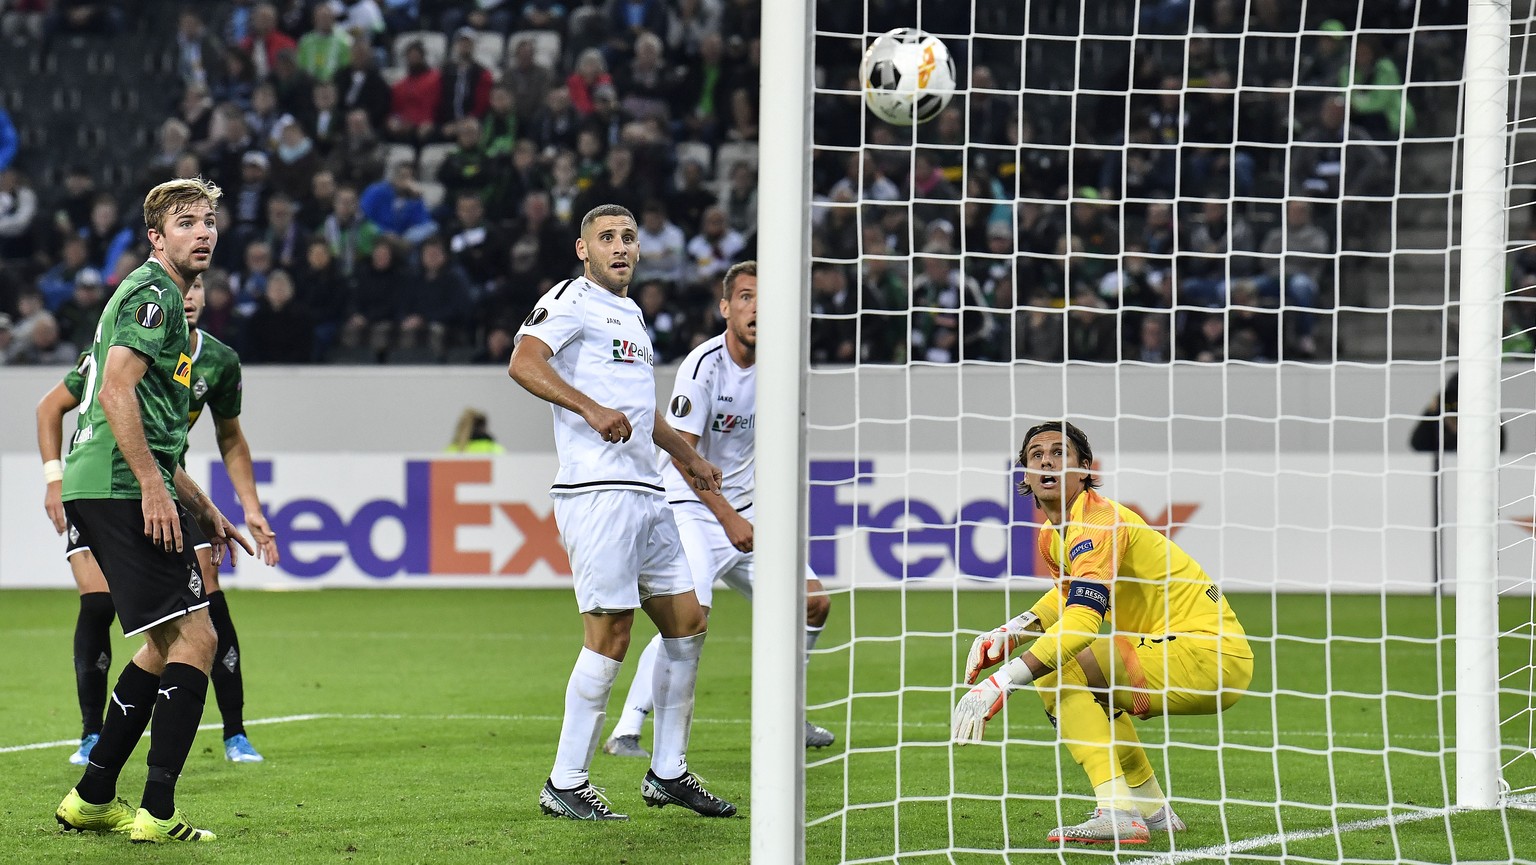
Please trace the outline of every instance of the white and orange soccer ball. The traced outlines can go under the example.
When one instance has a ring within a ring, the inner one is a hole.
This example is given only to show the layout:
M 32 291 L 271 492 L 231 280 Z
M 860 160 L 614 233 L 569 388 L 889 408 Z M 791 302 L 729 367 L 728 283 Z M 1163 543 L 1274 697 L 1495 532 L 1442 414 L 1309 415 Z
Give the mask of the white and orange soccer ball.
M 957 87 L 953 59 L 942 41 L 916 28 L 898 28 L 878 36 L 866 51 L 861 69 L 864 99 L 871 112 L 882 120 L 895 125 L 908 126 L 923 123 L 937 116 L 949 102 Z

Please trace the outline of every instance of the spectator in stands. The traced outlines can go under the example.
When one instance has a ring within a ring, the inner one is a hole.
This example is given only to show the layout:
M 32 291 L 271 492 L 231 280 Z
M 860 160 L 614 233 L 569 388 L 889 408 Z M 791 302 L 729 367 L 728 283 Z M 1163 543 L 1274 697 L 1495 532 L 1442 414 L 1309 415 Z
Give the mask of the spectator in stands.
M 222 69 L 223 47 L 208 29 L 201 15 L 193 9 L 184 9 L 179 15 L 176 42 L 177 69 L 184 86 L 209 85 L 211 75 L 216 77 Z
M 1179 259 L 1180 301 L 1210 307 L 1225 306 L 1228 299 L 1228 280 L 1250 276 L 1257 270 L 1257 262 L 1248 254 L 1257 249 L 1258 244 L 1250 225 L 1240 214 L 1231 212 L 1224 201 L 1210 200 L 1203 203 L 1201 214 L 1185 225 L 1185 239 L 1180 248 L 1189 253 Z
M 477 364 L 493 364 L 504 368 L 509 364 L 514 342 L 513 329 L 504 324 L 493 324 L 486 332 L 484 341 L 480 350 L 469 362 Z
M 439 100 L 441 96 L 441 77 L 438 71 L 427 64 L 425 51 L 420 41 L 413 41 L 405 47 L 405 75 L 392 86 L 391 111 L 386 125 L 391 138 L 415 144 L 425 143 L 435 139 Z
M 309 188 L 304 196 L 296 201 L 299 223 L 304 229 L 312 234 L 321 233 L 326 220 L 332 211 L 333 201 L 337 186 L 334 174 L 328 169 L 323 168 L 315 172 L 310 181 Z
M 79 352 L 75 345 L 61 339 L 58 324 L 53 315 L 42 310 L 36 316 L 24 336 L 19 337 L 10 345 L 8 363 L 14 365 L 65 365 L 76 361 Z
M 227 272 L 218 268 L 212 268 L 203 275 L 205 294 L 205 304 L 198 323 L 200 329 L 231 345 L 239 342 L 239 322 L 234 314 L 233 300 Z
M 479 148 L 489 157 L 504 160 L 511 159 L 517 139 L 518 125 L 515 102 L 510 88 L 504 82 L 491 87 L 488 107 L 478 126 L 480 135 Z
M 381 230 L 359 212 L 358 195 L 354 187 L 344 185 L 337 188 L 333 197 L 331 214 L 326 218 L 322 228 L 323 235 L 330 247 L 340 273 L 346 277 L 354 277 L 362 260 L 369 257 L 380 238 Z
M 1258 294 L 1271 302 L 1282 300 L 1288 308 L 1312 309 L 1318 306 L 1325 269 L 1330 263 L 1334 251 L 1331 239 L 1325 231 L 1312 223 L 1312 204 L 1306 200 L 1294 199 L 1287 202 L 1285 225 L 1270 230 L 1261 247 L 1264 273 L 1253 282 Z M 1288 346 L 1297 356 L 1310 359 L 1317 355 L 1314 337 L 1315 315 L 1309 312 L 1291 313 Z
M 642 282 L 654 280 L 661 281 L 672 291 L 686 279 L 688 261 L 687 238 L 682 229 L 669 220 L 665 204 L 659 199 L 650 199 L 643 207 L 637 239 L 644 253 L 636 266 L 636 280 Z
M 721 203 L 726 209 L 731 227 L 745 236 L 754 235 L 757 227 L 757 208 L 758 202 L 756 169 L 750 163 L 743 161 L 735 164 L 730 171 L 730 184 L 722 197 Z
M 690 65 L 699 59 L 704 52 L 704 42 L 713 37 L 718 41 L 720 32 L 720 12 L 718 4 L 705 0 L 680 0 L 671 14 L 664 34 L 668 53 L 673 57 Z
M 457 3 L 447 4 L 441 15 L 441 27 L 446 32 L 455 32 L 462 29 L 481 30 L 490 30 L 504 35 L 510 30 L 516 14 L 515 0 L 475 0 L 475 2 L 464 4 Z
M 177 159 L 173 166 L 171 179 L 193 179 L 202 175 L 201 161 L 196 153 L 188 151 L 181 154 Z
M 273 192 L 269 179 L 270 169 L 270 159 L 264 151 L 254 149 L 247 152 L 241 160 L 241 172 L 239 182 L 228 195 L 230 211 L 234 221 L 235 238 L 241 243 L 265 231 L 267 200 Z
M 254 240 L 245 247 L 242 268 L 230 276 L 229 286 L 233 300 L 234 312 L 238 317 L 247 318 L 254 312 L 258 300 L 264 295 L 274 268 L 271 248 L 265 241 Z
M 635 119 L 663 118 L 667 116 L 672 92 L 677 82 L 664 56 L 662 39 L 653 32 L 645 32 L 636 37 L 633 57 L 628 64 L 620 68 L 615 87 L 623 96 L 621 104 L 625 117 Z
M 310 98 L 306 108 L 295 116 L 308 135 L 320 159 L 326 160 L 343 136 L 344 112 L 340 110 L 336 86 L 331 82 L 317 82 L 311 88 Z
M 379 0 L 345 0 L 346 4 L 345 15 L 340 21 L 339 25 L 341 29 L 359 36 L 354 41 L 368 41 L 384 33 L 387 29 L 387 23 Z
M 557 0 L 523 0 L 518 20 L 521 25 L 520 29 L 564 31 L 565 27 L 566 13 L 566 4 Z
M 511 59 L 503 78 L 503 83 L 511 92 L 517 118 L 523 127 L 530 127 L 547 93 L 557 84 L 553 72 L 537 62 L 534 38 L 527 36 L 513 36 L 511 44 Z
M 858 359 L 854 315 L 857 311 L 857 300 L 848 285 L 847 275 L 841 266 L 815 262 L 812 266 L 811 288 L 810 356 L 813 363 L 852 363 Z
M 355 109 L 362 109 L 367 115 L 373 128 L 381 129 L 386 127 L 391 110 L 392 100 L 391 88 L 377 69 L 372 47 L 364 40 L 355 40 L 350 49 L 348 64 L 336 72 L 331 82 L 335 86 L 338 106 L 343 113 Z M 317 132 L 311 126 L 311 133 Z
M 675 362 L 694 347 L 688 337 L 685 317 L 673 309 L 668 308 L 667 300 L 668 292 L 663 283 L 656 279 L 637 283 L 635 298 L 657 357 L 657 363 Z
M 607 203 L 619 204 L 634 212 L 641 210 L 644 201 L 652 191 L 649 179 L 635 173 L 633 152 L 627 147 L 617 146 L 609 150 L 602 173 L 597 176 L 577 201 L 575 207 L 576 212 L 584 214 L 600 204 Z
M 269 275 L 266 290 L 255 306 L 246 327 L 243 356 L 249 363 L 300 364 L 309 363 L 313 357 L 314 323 L 303 303 L 297 300 L 293 280 L 285 270 L 275 270 Z
M 106 304 L 103 282 L 100 272 L 85 267 L 76 273 L 72 294 L 55 312 L 59 333 L 62 340 L 81 346 L 89 346 L 94 339 L 94 332 Z
M 705 186 L 705 166 L 696 160 L 688 159 L 683 162 L 680 169 L 681 182 L 673 192 L 666 196 L 669 214 L 678 225 L 688 232 L 697 231 L 702 224 L 705 211 L 717 204 L 717 195 Z
M 85 240 L 87 251 L 87 260 L 103 272 L 110 271 L 120 254 L 132 246 L 135 240 L 134 232 L 120 223 L 117 199 L 110 193 L 104 192 L 97 195 L 93 202 L 88 224 L 79 229 L 79 235 Z
M 179 101 L 176 118 L 188 127 L 189 146 L 201 152 L 210 144 L 211 128 L 214 115 L 214 103 L 208 86 L 195 84 L 185 88 Z
M 992 306 L 982 293 L 978 282 L 964 273 L 953 259 L 940 256 L 940 250 L 929 246 L 919 264 L 920 272 L 912 282 L 913 314 L 911 357 L 937 363 L 953 363 L 965 359 L 1000 359 L 991 357 L 997 324 L 992 313 L 984 311 Z
M 59 34 L 79 35 L 110 35 L 122 31 L 125 22 L 124 13 L 114 0 L 53 0 L 53 5 L 45 21 L 42 50 L 46 52 L 53 41 Z
M 455 264 L 466 274 L 476 298 L 482 297 L 491 291 L 494 283 L 503 268 L 510 239 L 496 226 L 486 221 L 484 202 L 474 190 L 465 189 L 453 194 L 454 219 L 446 226 L 447 247 Z
M 683 78 L 673 90 L 672 116 L 681 123 L 689 138 L 709 142 L 716 141 L 720 132 L 720 120 L 730 88 L 729 73 L 725 63 L 723 38 L 717 30 L 704 35 L 699 41 L 698 60 L 686 65 Z
M 302 264 L 308 243 L 308 233 L 296 221 L 296 206 L 292 197 L 282 191 L 277 191 L 268 198 L 266 210 L 266 229 L 258 238 L 268 244 L 272 252 L 275 266 L 291 272 Z
M 31 258 L 35 245 L 32 227 L 38 212 L 38 200 L 27 179 L 15 166 L 0 168 L 0 261 L 19 261 Z
M 509 158 L 498 158 L 495 162 L 497 170 L 485 197 L 487 212 L 495 220 L 505 220 L 514 217 L 527 193 L 533 190 L 544 190 L 553 186 L 554 182 L 546 168 L 539 160 L 536 146 L 531 139 L 521 137 L 513 147 Z M 486 139 L 482 133 L 482 144 Z M 575 201 L 573 190 L 571 201 Z
M 1134 346 L 1128 346 L 1124 354 L 1124 360 L 1149 364 L 1162 364 L 1170 362 L 1172 358 L 1169 327 L 1169 315 L 1154 312 L 1141 318 L 1136 333 L 1136 341 Z
M 88 167 L 76 164 L 70 166 L 65 172 L 62 192 L 47 205 L 52 213 L 53 226 L 56 230 L 56 242 L 49 251 L 56 252 L 58 244 L 68 237 L 78 236 L 80 229 L 89 222 L 97 192 L 95 182 Z
M 234 104 L 224 104 L 218 110 L 214 123 L 214 137 L 202 155 L 213 180 L 226 187 L 225 194 L 230 194 L 238 183 L 245 154 L 260 146 L 250 134 L 244 111 Z
M 301 37 L 297 46 L 297 63 L 300 69 L 316 80 L 328 80 L 347 63 L 350 57 L 351 35 L 336 27 L 336 10 L 328 3 L 322 2 L 314 6 L 312 13 L 313 28 Z
M 295 284 L 302 289 L 302 299 L 314 322 L 315 339 L 313 359 L 319 361 L 330 348 L 347 317 L 352 300 L 349 286 L 337 270 L 330 246 L 323 237 L 312 237 L 307 244 L 305 258 L 295 273 Z
M 210 86 L 210 95 L 218 105 L 230 105 L 243 110 L 249 108 L 253 91 L 259 79 L 253 68 L 251 57 L 242 51 L 232 48 L 224 51 L 222 72 Z
M 277 130 L 277 143 L 273 151 L 270 177 L 272 189 L 292 197 L 302 195 L 308 187 L 310 179 L 321 164 L 320 155 L 315 151 L 314 144 L 300 124 L 291 117 L 285 115 Z
M 295 52 L 285 50 L 278 53 L 278 61 L 266 83 L 272 86 L 276 99 L 277 110 L 280 114 L 293 115 L 307 110 L 310 99 L 310 92 L 316 80 L 326 80 L 313 78 L 298 66 Z
M 731 123 L 724 136 L 727 140 L 737 142 L 756 142 L 758 138 L 758 126 L 757 107 L 753 95 L 745 88 L 736 88 L 730 95 Z
M 921 150 L 914 155 L 911 188 L 911 194 L 914 199 L 923 199 L 924 203 L 913 203 L 914 217 L 924 224 L 939 218 L 953 219 L 956 215 L 956 207 L 942 202 L 958 201 L 961 197 L 958 191 L 945 175 L 941 167 L 929 151 Z
M 257 149 L 269 149 L 275 142 L 278 125 L 286 115 L 279 107 L 275 87 L 269 82 L 263 82 L 258 85 L 252 93 L 250 110 L 246 111 L 246 125 Z
M 454 149 L 444 158 L 437 171 L 435 180 L 444 187 L 445 209 L 449 208 L 462 191 L 478 195 L 488 193 L 496 173 L 494 160 L 482 148 L 482 132 L 480 121 L 473 116 L 468 116 L 454 124 Z
M 15 344 L 12 319 L 8 314 L 0 312 L 0 366 L 6 365 L 10 354 L 11 347 Z
M 1364 129 L 1352 123 L 1346 124 L 1347 107 L 1343 97 L 1331 97 L 1322 102 L 1315 122 L 1304 130 L 1290 149 L 1292 170 L 1292 195 L 1336 199 L 1342 194 L 1369 195 L 1378 191 L 1388 177 L 1391 162 L 1381 147 L 1370 143 L 1370 136 Z
M 176 161 L 189 149 L 191 136 L 189 127 L 179 119 L 172 117 L 162 122 L 157 133 L 157 150 L 146 161 L 145 166 L 137 181 L 139 188 L 146 190 L 174 177 Z
M 396 317 L 401 346 L 409 347 L 428 346 L 436 357 L 442 357 L 448 344 L 467 342 L 474 326 L 474 305 L 467 275 L 449 259 L 443 239 L 435 235 L 423 241 L 420 251 L 420 265 L 417 275 L 406 284 L 399 300 Z
M 703 213 L 700 231 L 688 242 L 687 251 L 693 264 L 691 281 L 697 284 L 714 285 L 735 260 L 745 246 L 744 238 L 730 226 L 724 210 L 718 206 L 712 206 Z
M 1262 302 L 1257 291 L 1249 281 L 1234 283 L 1227 318 L 1229 337 L 1227 356 L 1229 360 L 1269 363 L 1276 362 L 1280 357 L 1279 313 Z
M 668 12 L 666 4 L 660 0 L 614 0 L 608 7 L 610 22 L 611 46 L 618 51 L 624 51 L 644 34 L 663 34 L 667 30 Z
M 254 78 L 265 79 L 276 64 L 278 52 L 285 49 L 297 50 L 297 43 L 290 37 L 278 29 L 278 19 L 276 8 L 270 3 L 260 3 L 252 10 L 248 35 L 239 45 L 242 54 L 250 59 L 254 69 Z
M 482 117 L 488 108 L 493 75 L 474 58 L 476 32 L 467 28 L 461 28 L 455 33 L 449 57 L 439 72 L 441 90 L 436 110 L 439 138 L 451 139 L 454 135 L 454 127 L 461 119 Z
M 1412 131 L 1416 123 L 1416 114 L 1408 98 L 1404 79 L 1395 61 L 1384 51 L 1379 37 L 1374 34 L 1356 34 L 1354 64 L 1340 69 L 1339 85 L 1348 89 L 1353 118 L 1376 139 L 1395 140 Z
M 895 201 L 903 197 L 900 188 L 886 175 L 880 160 L 874 152 L 850 153 L 846 158 L 844 175 L 830 189 L 830 196 L 836 198 L 841 191 L 850 193 L 849 200 L 858 199 L 869 201 Z
M 559 222 L 568 227 L 575 225 L 583 215 L 575 212 L 575 202 L 580 193 L 580 183 L 574 154 L 568 150 L 557 152 L 554 160 L 548 189 L 553 214 Z
M 367 114 L 361 109 L 352 109 L 346 114 L 343 138 L 333 150 L 326 164 L 338 182 L 362 187 L 373 182 L 382 176 L 384 168 L 384 147 L 370 123 Z
M 359 268 L 353 298 L 352 315 L 342 332 L 341 344 L 348 347 L 356 347 L 366 343 L 368 350 L 375 356 L 381 355 L 390 348 L 401 297 L 405 294 L 412 276 L 401 262 L 396 242 L 388 238 L 382 238 L 373 247 L 366 263 Z
M 364 216 L 386 234 L 401 238 L 413 246 L 438 230 L 423 197 L 421 188 L 417 181 L 415 166 L 408 162 L 399 162 L 391 167 L 388 179 L 379 181 L 366 188 L 361 195 L 360 204 Z
M 101 282 L 101 274 L 99 270 L 87 267 L 87 252 L 84 237 L 72 234 L 63 240 L 59 261 L 38 278 L 36 287 L 43 295 L 46 308 L 52 311 L 58 311 L 74 292 L 79 274 L 89 269 L 97 282 Z
M 550 201 L 546 193 L 536 190 L 525 195 L 520 218 L 515 225 L 513 234 L 522 242 L 536 244 L 534 271 L 538 285 L 547 288 L 557 281 L 569 277 L 571 268 L 569 254 L 573 246 L 576 232 L 561 223 L 554 217 Z
M 569 88 L 564 86 L 558 86 L 549 90 L 545 95 L 542 106 L 535 116 L 530 133 L 540 149 L 546 151 L 568 149 L 575 144 L 580 119 L 573 105 Z
M 593 90 L 598 86 L 604 84 L 612 84 L 612 79 L 607 70 L 607 65 L 602 52 L 593 48 L 582 52 L 579 56 L 574 70 L 566 80 L 566 87 L 570 96 L 570 102 L 578 116 L 585 118 L 594 111 Z

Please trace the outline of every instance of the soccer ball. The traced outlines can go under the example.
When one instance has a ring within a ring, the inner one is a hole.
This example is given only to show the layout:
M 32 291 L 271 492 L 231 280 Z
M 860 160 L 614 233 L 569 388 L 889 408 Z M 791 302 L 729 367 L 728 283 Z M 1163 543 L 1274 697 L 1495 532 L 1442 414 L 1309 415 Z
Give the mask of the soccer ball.
M 905 126 L 923 123 L 938 115 L 949 102 L 955 90 L 955 74 L 953 60 L 945 45 L 938 39 L 915 28 L 897 28 L 881 35 L 866 50 L 861 69 L 865 102 L 873 114 L 891 124 Z

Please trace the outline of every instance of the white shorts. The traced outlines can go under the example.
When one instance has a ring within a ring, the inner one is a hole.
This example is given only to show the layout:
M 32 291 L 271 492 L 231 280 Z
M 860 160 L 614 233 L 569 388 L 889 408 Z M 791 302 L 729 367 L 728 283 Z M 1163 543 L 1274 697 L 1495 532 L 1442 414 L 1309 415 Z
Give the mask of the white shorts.
M 628 490 L 601 490 L 554 497 L 554 510 L 561 539 L 570 560 L 580 612 L 621 612 L 638 608 L 645 599 L 680 594 L 694 589 L 693 579 L 685 558 L 674 518 L 663 497 L 654 494 Z
M 688 502 L 673 505 L 678 529 L 694 581 L 694 589 L 701 606 L 711 607 L 714 582 L 718 579 L 751 601 L 753 592 L 754 558 L 753 553 L 743 553 L 732 545 L 718 519 L 701 502 Z M 754 520 L 754 508 L 750 504 L 740 513 L 750 522 Z M 808 581 L 818 579 L 808 566 L 805 575 Z

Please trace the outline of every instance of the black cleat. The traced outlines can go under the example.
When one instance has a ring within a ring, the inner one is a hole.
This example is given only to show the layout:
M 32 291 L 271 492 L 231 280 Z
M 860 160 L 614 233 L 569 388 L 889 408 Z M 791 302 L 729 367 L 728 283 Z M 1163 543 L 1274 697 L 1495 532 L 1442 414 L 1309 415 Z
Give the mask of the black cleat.
M 671 780 L 662 779 L 652 771 L 648 769 L 641 786 L 642 797 L 649 807 L 663 807 L 667 805 L 679 805 L 707 817 L 732 817 L 738 812 L 735 805 L 717 797 L 705 790 L 697 776 L 690 772 Z
M 571 790 L 561 790 L 553 787 L 552 782 L 547 780 L 539 796 L 540 809 L 546 814 L 569 819 L 591 821 L 628 821 L 628 816 L 613 811 L 599 789 L 589 783 Z

